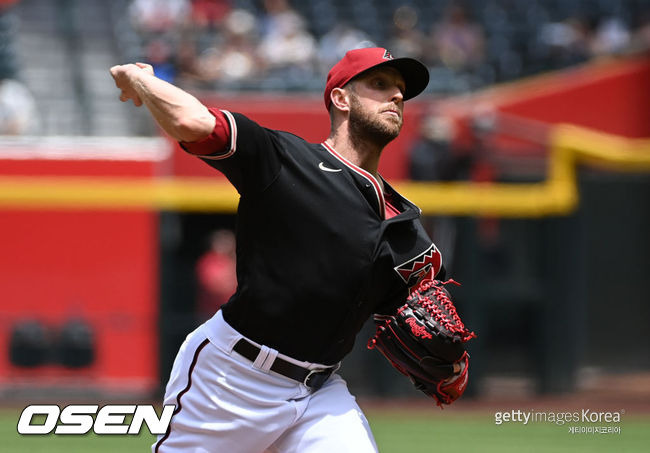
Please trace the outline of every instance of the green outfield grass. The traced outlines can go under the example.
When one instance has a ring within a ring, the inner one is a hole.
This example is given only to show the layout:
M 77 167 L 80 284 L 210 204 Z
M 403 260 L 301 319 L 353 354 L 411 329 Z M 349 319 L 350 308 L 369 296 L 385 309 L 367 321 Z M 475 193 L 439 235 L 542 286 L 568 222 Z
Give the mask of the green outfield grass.
M 650 444 L 650 415 L 626 415 L 619 424 L 621 434 L 570 434 L 568 425 L 560 426 L 549 423 L 537 423 L 526 425 L 509 423 L 498 426 L 494 424 L 494 413 L 484 412 L 398 411 L 387 409 L 369 409 L 367 413 L 381 453 L 425 453 L 446 451 L 467 452 L 497 452 L 501 453 L 552 452 L 580 453 L 585 452 L 647 452 Z M 120 453 L 147 452 L 155 438 L 147 433 L 136 436 L 99 436 L 95 435 L 75 436 L 22 436 L 15 432 L 20 409 L 0 409 L 0 451 L 11 453 L 33 453 L 116 452 Z
M 526 425 L 509 423 L 496 426 L 493 413 L 466 413 L 417 415 L 413 413 L 401 415 L 395 412 L 378 413 L 370 410 L 367 414 L 373 429 L 377 443 L 382 453 L 430 453 L 444 451 L 494 453 L 517 453 L 550 452 L 554 453 L 631 452 L 650 452 L 650 416 L 624 417 L 620 424 L 621 434 L 596 434 L 592 433 L 570 434 L 569 429 L 570 425 L 559 426 L 551 423 L 535 423 Z

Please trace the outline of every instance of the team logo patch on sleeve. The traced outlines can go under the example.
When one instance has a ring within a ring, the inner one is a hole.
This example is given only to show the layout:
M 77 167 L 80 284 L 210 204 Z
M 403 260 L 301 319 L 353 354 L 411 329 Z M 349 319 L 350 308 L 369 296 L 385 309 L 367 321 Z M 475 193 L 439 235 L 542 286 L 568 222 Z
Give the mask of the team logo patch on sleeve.
M 406 283 L 409 288 L 415 286 L 423 279 L 428 277 L 433 278 L 440 271 L 442 264 L 442 257 L 440 252 L 432 242 L 430 247 L 420 254 L 408 261 L 394 268 L 402 280 Z

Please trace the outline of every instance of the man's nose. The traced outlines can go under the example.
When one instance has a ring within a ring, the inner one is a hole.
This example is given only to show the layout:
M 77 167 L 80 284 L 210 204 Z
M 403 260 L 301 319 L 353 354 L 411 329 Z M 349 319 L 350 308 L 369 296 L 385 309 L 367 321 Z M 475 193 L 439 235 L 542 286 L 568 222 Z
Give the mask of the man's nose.
M 403 101 L 403 96 L 404 98 L 402 91 L 397 87 L 395 87 L 394 92 L 391 98 L 391 101 L 397 104 Z

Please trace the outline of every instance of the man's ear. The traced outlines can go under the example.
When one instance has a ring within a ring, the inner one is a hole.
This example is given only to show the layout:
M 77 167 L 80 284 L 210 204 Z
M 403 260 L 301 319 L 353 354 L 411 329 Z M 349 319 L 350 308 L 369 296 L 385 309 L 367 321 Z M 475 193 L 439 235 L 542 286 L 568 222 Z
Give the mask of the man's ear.
M 338 110 L 345 111 L 350 111 L 350 95 L 348 91 L 342 88 L 334 88 L 330 93 L 330 98 L 331 102 Z

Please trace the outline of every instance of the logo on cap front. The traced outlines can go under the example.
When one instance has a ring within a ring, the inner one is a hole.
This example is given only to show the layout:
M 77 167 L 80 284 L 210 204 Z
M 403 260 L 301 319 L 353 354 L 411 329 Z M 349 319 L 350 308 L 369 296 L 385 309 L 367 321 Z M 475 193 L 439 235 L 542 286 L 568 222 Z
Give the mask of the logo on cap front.
M 393 58 L 393 57 L 389 51 L 387 50 L 386 49 L 382 58 L 388 60 L 392 60 Z

